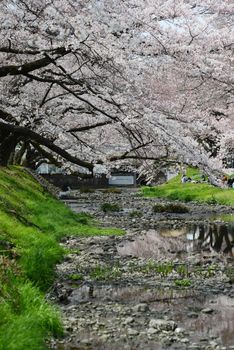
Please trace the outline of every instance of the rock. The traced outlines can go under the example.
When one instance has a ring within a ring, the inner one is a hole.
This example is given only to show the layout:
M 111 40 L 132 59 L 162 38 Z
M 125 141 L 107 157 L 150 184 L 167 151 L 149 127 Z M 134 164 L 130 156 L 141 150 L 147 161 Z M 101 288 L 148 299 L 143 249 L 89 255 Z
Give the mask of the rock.
M 199 350 L 202 348 L 198 345 L 200 344 L 193 343 L 192 344 L 188 346 L 188 350 Z
M 194 312 L 189 312 L 187 315 L 188 317 L 193 318 L 197 318 L 198 317 L 198 313 Z
M 214 312 L 214 310 L 210 308 L 204 308 L 206 309 L 202 309 L 201 312 L 206 314 L 210 314 Z
M 175 322 L 174 321 L 159 319 L 151 319 L 149 323 L 149 327 L 152 328 L 154 328 L 160 331 L 173 331 L 175 330 L 177 326 Z
M 158 330 L 154 328 L 149 328 L 147 331 L 148 334 L 150 335 L 158 333 Z
M 81 344 L 86 345 L 90 345 L 92 341 L 92 339 L 81 339 L 80 342 Z
M 105 334 L 103 335 L 101 335 L 99 339 L 104 342 L 105 342 L 111 337 L 109 335 Z
M 182 328 L 179 327 L 175 329 L 175 333 L 179 333 L 177 334 L 185 332 L 185 330 L 186 329 Z
M 131 317 L 127 317 L 123 322 L 123 324 L 127 325 L 128 324 L 132 323 L 134 320 L 135 319 Z
M 182 338 L 180 341 L 180 342 L 188 344 L 186 343 L 189 343 L 189 339 L 187 338 Z
M 147 304 L 145 303 L 141 303 L 136 305 L 132 308 L 133 312 L 145 312 L 149 311 L 149 308 Z
M 128 335 L 133 336 L 140 334 L 139 333 L 137 330 L 130 328 L 127 330 L 128 334 Z

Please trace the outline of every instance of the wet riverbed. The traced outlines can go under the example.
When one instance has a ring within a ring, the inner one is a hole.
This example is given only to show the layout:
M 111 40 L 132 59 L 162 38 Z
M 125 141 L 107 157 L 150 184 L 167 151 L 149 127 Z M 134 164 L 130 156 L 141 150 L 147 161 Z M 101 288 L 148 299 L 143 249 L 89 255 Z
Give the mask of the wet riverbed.
M 66 261 L 57 267 L 58 277 L 51 298 L 61 304 L 66 332 L 66 339 L 52 342 L 51 347 L 58 350 L 115 350 L 188 349 L 216 350 L 234 349 L 234 270 L 233 261 L 234 227 L 232 212 L 228 215 L 228 209 L 220 207 L 220 212 L 212 207 L 193 207 L 188 215 L 155 215 L 150 209 L 153 204 L 152 200 L 139 199 L 135 194 L 115 196 L 122 209 L 120 213 L 102 213 L 99 206 L 108 199 L 92 193 L 82 202 L 73 200 L 71 207 L 76 211 L 84 211 L 93 212 L 106 226 L 110 224 L 127 229 L 127 235 L 119 237 L 72 238 L 63 243 L 66 249 L 76 252 L 68 255 Z M 133 210 L 143 213 L 141 217 L 130 215 Z

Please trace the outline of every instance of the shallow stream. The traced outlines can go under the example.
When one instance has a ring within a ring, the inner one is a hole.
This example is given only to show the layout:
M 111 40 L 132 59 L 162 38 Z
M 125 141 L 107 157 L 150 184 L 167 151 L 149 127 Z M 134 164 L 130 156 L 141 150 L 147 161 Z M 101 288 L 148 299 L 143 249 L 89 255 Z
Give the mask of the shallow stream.
M 108 201 L 99 194 L 86 194 L 83 201 L 74 199 L 69 203 L 75 212 L 84 211 L 93 213 L 106 225 L 123 227 L 128 230 L 126 235 L 122 237 L 73 238 L 64 243 L 66 248 L 80 251 L 76 254 L 71 254 L 65 262 L 58 266 L 58 278 L 56 294 L 60 295 L 67 333 L 67 339 L 55 342 L 53 348 L 59 350 L 160 350 L 164 349 L 193 350 L 234 350 L 234 258 L 234 226 L 233 211 L 225 208 L 208 207 L 193 207 L 188 215 L 154 215 L 150 209 L 154 201 L 137 198 L 129 192 L 127 194 L 115 195 L 114 201 L 119 203 L 122 209 L 119 213 L 101 213 L 100 208 L 102 203 Z M 135 209 L 143 213 L 141 217 L 131 217 L 130 215 Z M 80 280 L 75 281 L 69 278 L 70 274 L 83 276 Z M 157 329 L 157 321 L 164 322 L 167 328 Z M 172 321 L 176 325 L 170 329 Z

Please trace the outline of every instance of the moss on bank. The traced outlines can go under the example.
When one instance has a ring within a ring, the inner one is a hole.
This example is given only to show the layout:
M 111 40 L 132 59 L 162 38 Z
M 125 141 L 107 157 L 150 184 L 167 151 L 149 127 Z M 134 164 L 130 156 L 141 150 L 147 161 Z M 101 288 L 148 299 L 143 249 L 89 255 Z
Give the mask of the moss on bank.
M 179 200 L 187 202 L 191 201 L 204 202 L 210 204 L 218 204 L 234 206 L 234 189 L 230 188 L 219 188 L 211 185 L 206 182 L 194 183 L 189 182 L 185 183 L 181 183 L 181 175 L 178 175 L 166 183 L 162 185 L 151 187 L 146 186 L 142 187 L 141 191 L 142 195 L 148 197 L 152 197 L 165 198 L 173 200 Z M 201 175 L 197 169 L 189 168 L 186 175 L 196 181 L 201 181 Z
M 82 235 L 86 236 L 116 234 L 122 234 L 122 230 L 109 228 L 103 229 L 96 226 L 89 215 L 72 213 L 69 208 L 49 195 L 34 179 L 21 168 L 13 167 L 9 168 L 0 168 L 0 350 L 36 350 L 46 349 L 44 339 L 52 334 L 58 335 L 63 333 L 58 313 L 55 308 L 45 302 L 43 294 L 53 281 L 55 264 L 62 260 L 65 252 L 58 242 L 62 237 L 70 235 Z

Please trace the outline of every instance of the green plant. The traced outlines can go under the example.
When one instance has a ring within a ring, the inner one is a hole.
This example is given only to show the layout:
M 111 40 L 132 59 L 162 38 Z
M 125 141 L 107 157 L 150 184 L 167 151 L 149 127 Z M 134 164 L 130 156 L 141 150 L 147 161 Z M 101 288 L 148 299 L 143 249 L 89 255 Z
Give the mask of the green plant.
M 187 279 L 183 279 L 181 280 L 175 280 L 174 282 L 176 286 L 184 287 L 188 287 L 191 286 L 191 280 Z
M 213 194 L 212 194 L 210 198 L 207 199 L 207 203 L 210 204 L 218 204 L 218 201 Z
M 209 278 L 214 276 L 216 272 L 217 268 L 217 266 L 215 265 L 212 265 L 208 266 L 208 267 L 206 271 L 206 277 Z
M 80 250 L 78 249 L 68 248 L 64 250 L 64 253 L 67 254 L 74 254 L 79 255 L 80 254 Z
M 150 272 L 155 271 L 158 265 L 159 264 L 155 261 L 150 259 L 147 262 L 147 263 L 140 267 L 140 271 L 144 272 L 145 273 L 152 273 Z
M 103 203 L 101 206 L 101 210 L 104 212 L 116 212 L 120 211 L 120 208 L 118 204 L 116 203 Z
M 182 277 L 187 277 L 189 275 L 188 266 L 186 265 L 180 265 L 176 267 L 176 270 L 178 274 Z
M 129 217 L 132 218 L 138 218 L 143 216 L 141 215 L 143 215 L 141 211 L 137 210 L 133 210 L 133 211 L 129 213 Z
M 120 268 L 118 265 L 110 266 L 97 265 L 92 269 L 90 273 L 90 277 L 94 280 L 98 281 L 102 280 L 106 280 L 106 281 L 115 279 L 120 277 L 122 273 L 121 272 Z
M 0 343 L 0 350 L 4 349 L 13 350 L 17 349 L 22 350 L 27 349 L 31 350 L 38 349 L 45 349 L 44 339 L 50 335 L 58 336 L 63 334 L 60 316 L 56 309 L 50 305 L 45 301 L 44 297 L 38 288 L 24 278 L 22 273 L 14 260 L 10 260 L 6 257 L 0 257 Z
M 82 274 L 71 274 L 70 276 L 69 274 L 69 279 L 73 280 L 74 281 L 82 281 L 84 278 Z
M 174 266 L 172 262 L 167 262 L 165 263 L 157 264 L 156 267 L 156 272 L 160 274 L 163 277 L 165 277 L 171 273 L 172 273 Z
M 227 277 L 228 277 L 231 284 L 234 284 L 234 267 L 230 266 L 229 266 L 225 268 L 225 273 Z

